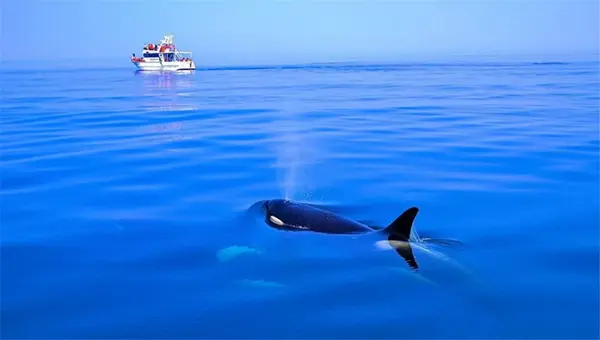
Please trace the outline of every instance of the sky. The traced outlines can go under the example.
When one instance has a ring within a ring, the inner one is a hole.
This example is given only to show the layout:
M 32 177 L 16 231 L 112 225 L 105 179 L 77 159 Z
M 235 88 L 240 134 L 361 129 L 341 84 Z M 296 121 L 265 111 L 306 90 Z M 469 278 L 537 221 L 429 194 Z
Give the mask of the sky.
M 212 1 L 188 0 L 2 0 L 2 25 L 0 51 L 3 60 L 117 60 L 130 57 L 133 52 L 140 56 L 143 44 L 159 42 L 165 34 L 173 34 L 178 49 L 192 52 L 197 64 L 218 65 L 353 61 L 398 61 L 414 58 L 439 59 L 470 55 L 499 56 L 582 54 L 599 53 L 599 0 L 472 0 L 320 1 L 230 0 Z

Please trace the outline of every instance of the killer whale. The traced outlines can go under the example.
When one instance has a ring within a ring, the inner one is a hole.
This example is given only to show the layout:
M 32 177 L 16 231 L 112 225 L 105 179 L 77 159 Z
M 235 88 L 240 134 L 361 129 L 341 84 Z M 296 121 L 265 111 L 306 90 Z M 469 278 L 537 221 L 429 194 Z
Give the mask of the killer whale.
M 395 250 L 414 271 L 419 267 L 416 261 L 409 241 L 414 220 L 419 211 L 418 207 L 410 207 L 387 226 L 383 228 L 372 226 L 362 222 L 350 219 L 339 214 L 305 203 L 295 202 L 285 199 L 272 199 L 264 202 L 263 206 L 265 215 L 265 221 L 268 226 L 278 230 L 294 232 L 313 232 L 331 234 L 353 235 L 357 234 L 378 233 L 387 236 L 387 240 Z

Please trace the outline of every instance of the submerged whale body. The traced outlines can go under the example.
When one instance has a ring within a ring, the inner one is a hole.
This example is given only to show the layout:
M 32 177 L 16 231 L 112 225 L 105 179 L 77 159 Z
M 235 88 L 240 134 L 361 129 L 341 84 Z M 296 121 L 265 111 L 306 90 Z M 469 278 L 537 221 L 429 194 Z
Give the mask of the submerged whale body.
M 308 231 L 331 234 L 356 234 L 379 233 L 386 236 L 390 244 L 412 269 L 419 269 L 409 242 L 413 222 L 419 210 L 416 206 L 406 210 L 390 224 L 384 228 L 379 228 L 359 222 L 309 204 L 282 199 L 276 199 L 264 202 L 265 222 L 271 227 L 280 230 L 296 232 Z

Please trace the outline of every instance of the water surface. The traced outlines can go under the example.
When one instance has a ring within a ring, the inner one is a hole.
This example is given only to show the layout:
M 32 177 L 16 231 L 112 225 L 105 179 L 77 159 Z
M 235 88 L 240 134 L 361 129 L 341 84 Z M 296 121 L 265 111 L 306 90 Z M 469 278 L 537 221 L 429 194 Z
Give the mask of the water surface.
M 599 329 L 599 251 L 598 64 L 586 62 L 496 63 L 434 63 L 386 65 L 338 64 L 270 67 L 211 68 L 183 74 L 136 73 L 129 68 L 2 70 L 1 180 L 2 338 L 521 338 L 597 338 Z M 461 247 L 433 247 L 414 251 L 421 270 L 415 276 L 394 252 L 377 247 L 377 237 L 351 238 L 275 231 L 244 212 L 258 200 L 283 197 L 333 206 L 350 217 L 385 226 L 411 205 L 421 208 L 414 225 L 419 234 L 462 240 Z

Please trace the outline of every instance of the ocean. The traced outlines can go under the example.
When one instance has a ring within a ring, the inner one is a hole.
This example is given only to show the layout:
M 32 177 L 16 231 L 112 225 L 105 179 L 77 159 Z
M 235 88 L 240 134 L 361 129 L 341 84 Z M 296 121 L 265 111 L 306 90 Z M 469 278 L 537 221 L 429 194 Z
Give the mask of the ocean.
M 382 64 L 343 63 L 247 67 L 209 67 L 181 73 L 147 73 L 134 71 L 132 66 L 51 69 L 49 63 L 37 70 L 4 67 L 1 72 L 1 334 L 3 339 L 230 338 L 395 338 L 599 338 L 599 63 L 595 61 L 499 61 Z M 420 209 L 414 223 L 414 254 L 420 268 L 413 272 L 378 233 L 356 236 L 280 231 L 269 227 L 252 205 L 275 197 L 311 203 L 353 219 L 385 227 L 412 205 Z M 420 237 L 456 240 L 450 245 L 420 243 Z

